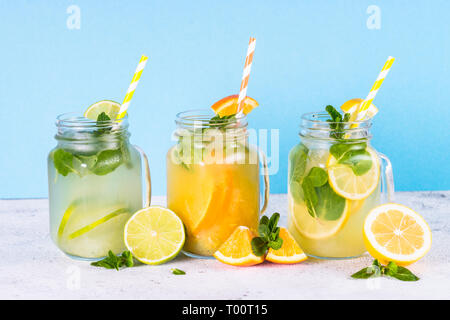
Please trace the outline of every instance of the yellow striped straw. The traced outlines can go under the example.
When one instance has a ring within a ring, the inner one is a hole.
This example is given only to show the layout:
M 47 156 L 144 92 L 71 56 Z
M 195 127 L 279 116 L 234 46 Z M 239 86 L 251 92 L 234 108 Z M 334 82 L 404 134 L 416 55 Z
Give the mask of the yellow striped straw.
M 359 108 L 352 117 L 353 121 L 355 120 L 359 121 L 366 120 L 366 116 L 368 115 L 368 111 L 372 103 L 375 98 L 378 91 L 389 72 L 392 65 L 396 58 L 390 56 L 384 65 L 377 79 L 374 84 L 365 100 L 360 104 Z
M 134 74 L 130 84 L 123 102 L 121 106 L 118 114 L 117 119 L 122 119 L 126 114 L 131 100 L 135 91 L 146 63 L 147 63 L 148 57 L 144 55 L 142 55 L 136 70 Z

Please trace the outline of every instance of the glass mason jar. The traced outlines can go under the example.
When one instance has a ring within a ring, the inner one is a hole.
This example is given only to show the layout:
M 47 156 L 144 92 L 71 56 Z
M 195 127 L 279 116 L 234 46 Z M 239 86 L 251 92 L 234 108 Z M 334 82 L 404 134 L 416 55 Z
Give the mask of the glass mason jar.
M 383 202 L 393 200 L 394 186 L 392 168 L 388 158 L 374 150 L 370 143 L 371 137 L 370 132 L 371 120 L 339 124 L 327 121 L 329 117 L 327 113 L 307 113 L 302 116 L 300 130 L 301 142 L 292 149 L 289 154 L 288 185 L 289 211 L 288 229 L 308 256 L 320 258 L 347 258 L 359 256 L 366 251 L 363 238 L 363 222 L 370 210 Z
M 255 146 L 249 145 L 246 115 L 239 118 L 223 119 L 212 118 L 215 114 L 210 110 L 193 110 L 177 114 L 176 120 L 177 128 L 174 134 L 177 143 L 167 152 L 167 195 L 168 207 L 180 217 L 185 225 L 187 234 L 184 251 L 188 255 L 196 257 L 210 257 L 230 235 L 237 226 L 246 226 L 256 231 L 258 226 L 260 214 L 266 209 L 269 191 L 269 184 L 266 164 L 264 155 Z M 262 210 L 260 210 L 260 158 L 264 168 L 265 195 Z
M 57 145 L 48 155 L 48 174 L 50 221 L 50 232 L 53 241 L 64 253 L 73 258 L 93 260 L 106 256 L 111 249 L 116 255 L 125 250 L 123 231 L 125 223 L 132 214 L 143 207 L 142 166 L 140 162 L 143 158 L 146 174 L 146 206 L 150 205 L 150 176 L 147 158 L 140 149 L 130 144 L 127 117 L 119 124 L 110 120 L 100 124 L 75 113 L 69 113 L 58 116 L 56 121 L 57 131 L 56 135 Z

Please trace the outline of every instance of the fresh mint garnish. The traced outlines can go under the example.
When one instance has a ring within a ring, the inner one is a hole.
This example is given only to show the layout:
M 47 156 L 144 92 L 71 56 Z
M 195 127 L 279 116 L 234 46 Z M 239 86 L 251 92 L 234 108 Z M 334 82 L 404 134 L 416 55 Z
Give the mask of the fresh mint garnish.
M 260 220 L 258 228 L 259 237 L 252 238 L 251 244 L 253 253 L 257 256 L 261 256 L 265 255 L 268 249 L 271 248 L 277 250 L 281 248 L 283 241 L 279 236 L 280 229 L 277 225 L 280 217 L 280 213 L 274 213 L 269 220 L 268 216 L 263 216 Z
M 108 123 L 104 123 L 111 121 L 111 119 L 105 112 L 101 112 L 98 116 L 96 125 L 101 128 L 95 131 L 95 134 L 100 135 L 106 133 L 108 133 L 113 128 Z
M 106 150 L 102 151 L 98 154 L 96 164 L 92 167 L 92 172 L 97 175 L 105 175 L 115 170 L 122 162 L 122 152 L 118 149 L 116 150 Z
M 331 130 L 330 137 L 337 139 L 341 139 L 344 137 L 345 123 L 349 121 L 351 116 L 349 113 L 345 113 L 344 116 L 332 106 L 327 104 L 326 108 L 326 112 L 327 111 L 331 118 L 326 121 L 330 123 L 329 124 Z
M 53 161 L 54 165 L 57 170 L 61 175 L 66 176 L 70 173 L 72 172 L 78 174 L 80 173 L 76 170 L 74 168 L 73 161 L 74 163 L 74 158 L 73 154 L 62 149 L 58 149 L 54 151 L 53 156 Z
M 373 277 L 378 277 L 383 275 L 395 278 L 402 281 L 417 281 L 420 279 L 406 268 L 399 266 L 393 261 L 389 262 L 387 266 L 382 266 L 376 258 L 371 266 L 364 268 L 350 276 L 356 279 L 367 279 Z
M 93 262 L 91 264 L 92 266 L 101 267 L 108 269 L 116 269 L 118 272 L 120 268 L 127 267 L 133 267 L 134 263 L 132 255 L 130 251 L 124 251 L 121 255 L 117 256 L 110 250 L 109 249 L 108 256 L 103 259 L 99 261 Z
M 171 269 L 171 272 L 175 275 L 184 275 L 187 273 L 184 271 L 176 268 L 172 268 L 174 269 Z
M 209 126 L 213 128 L 222 129 L 223 129 L 230 124 L 230 121 L 227 120 L 229 120 L 237 118 L 235 114 L 221 117 L 221 116 L 217 114 L 209 120 Z
M 364 174 L 370 170 L 372 166 L 372 161 L 370 153 L 364 149 L 358 150 L 351 150 L 347 152 L 343 155 L 339 161 L 340 164 L 344 164 L 350 167 L 353 171 L 355 175 L 359 176 Z

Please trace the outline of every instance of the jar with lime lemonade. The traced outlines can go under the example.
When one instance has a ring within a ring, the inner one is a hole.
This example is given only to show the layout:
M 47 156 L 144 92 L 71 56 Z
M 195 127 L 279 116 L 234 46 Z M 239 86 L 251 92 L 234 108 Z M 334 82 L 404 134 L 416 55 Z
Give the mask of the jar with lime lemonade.
M 245 226 L 257 230 L 260 213 L 266 209 L 269 191 L 267 169 L 264 156 L 255 146 L 249 144 L 247 125 L 247 118 L 245 113 L 236 116 L 237 96 L 229 96 L 213 106 L 217 114 L 208 109 L 194 110 L 178 113 L 176 120 L 177 127 L 175 134 L 176 145 L 167 152 L 167 204 L 182 220 L 186 228 L 186 240 L 183 251 L 188 255 L 196 257 L 210 257 L 238 226 Z M 265 195 L 262 210 L 260 206 L 260 161 L 262 161 L 265 172 Z M 246 113 L 258 103 L 247 96 L 245 109 Z
M 289 154 L 288 185 L 289 209 L 288 228 L 308 256 L 323 258 L 347 258 L 359 256 L 366 251 L 363 239 L 363 222 L 369 211 L 381 203 L 392 198 L 394 186 L 391 165 L 388 158 L 375 150 L 371 145 L 371 119 L 350 122 L 350 114 L 343 116 L 329 105 L 326 112 L 305 113 L 301 119 L 300 134 L 301 142 L 292 149 Z
M 117 254 L 125 250 L 123 231 L 125 223 L 132 214 L 143 207 L 142 161 L 145 167 L 146 186 L 145 207 L 150 204 L 150 175 L 146 156 L 139 148 L 130 144 L 127 116 L 119 121 L 114 120 L 121 105 L 110 101 L 102 101 L 91 106 L 85 114 L 69 113 L 58 116 L 56 121 L 57 129 L 56 137 L 57 145 L 48 155 L 48 174 L 50 221 L 50 233 L 53 241 L 64 253 L 73 258 L 94 260 L 106 256 L 110 250 Z

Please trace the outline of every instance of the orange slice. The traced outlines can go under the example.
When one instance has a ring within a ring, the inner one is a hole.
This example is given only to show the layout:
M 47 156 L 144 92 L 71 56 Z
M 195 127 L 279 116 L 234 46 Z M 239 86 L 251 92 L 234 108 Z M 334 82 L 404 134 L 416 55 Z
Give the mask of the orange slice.
M 284 240 L 281 248 L 277 250 L 270 248 L 266 257 L 266 261 L 267 260 L 274 263 L 287 264 L 292 264 L 301 262 L 307 259 L 306 255 L 286 228 L 282 227 L 280 229 L 280 238 Z
M 236 114 L 237 112 L 237 107 L 238 95 L 231 95 L 224 98 L 214 103 L 211 107 L 214 111 L 217 114 L 221 117 Z M 255 108 L 260 104 L 254 99 L 247 96 L 244 100 L 244 105 L 243 110 L 244 114 L 248 114 Z
M 223 263 L 235 266 L 250 266 L 262 263 L 264 260 L 264 256 L 259 257 L 253 254 L 251 246 L 251 240 L 256 236 L 248 227 L 238 226 L 230 236 L 220 247 L 213 255 L 216 259 Z
M 366 247 L 370 254 L 384 264 L 393 261 L 399 265 L 406 266 L 420 259 L 427 253 L 431 246 L 432 241 L 430 228 L 425 221 L 418 213 L 407 207 L 399 204 L 387 203 L 374 208 L 368 215 L 364 223 L 363 235 Z

